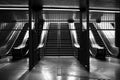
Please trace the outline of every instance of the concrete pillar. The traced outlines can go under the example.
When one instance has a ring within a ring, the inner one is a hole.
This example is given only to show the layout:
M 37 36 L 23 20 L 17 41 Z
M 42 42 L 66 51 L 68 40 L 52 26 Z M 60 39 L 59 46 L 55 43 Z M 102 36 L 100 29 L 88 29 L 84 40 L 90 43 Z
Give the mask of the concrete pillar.
M 39 57 L 36 51 L 35 51 L 38 45 L 39 45 L 39 40 L 40 42 L 39 38 L 40 36 L 39 32 L 39 29 L 42 29 L 42 26 L 40 24 L 44 25 L 43 24 L 43 22 L 40 23 L 40 17 L 42 20 L 42 12 L 41 14 L 42 10 L 42 1 L 40 0 L 29 0 L 29 40 L 30 38 L 29 45 L 29 70 L 31 70 L 38 62 L 40 58 L 40 55 Z M 32 17 L 35 21 L 35 29 L 31 29 L 33 28 L 31 27 L 32 25 L 31 26 L 32 19 Z
M 115 16 L 115 44 L 119 49 L 119 51 L 118 58 L 120 58 L 120 13 L 116 13 Z
M 80 36 L 79 38 L 81 39 L 78 39 L 80 43 L 80 49 L 78 49 L 78 59 L 81 65 L 84 65 L 82 66 L 86 68 L 85 69 L 89 72 L 89 54 L 90 56 L 89 51 L 89 24 L 88 26 L 89 22 L 89 0 L 80 0 L 80 6 L 79 4 L 80 8 L 80 27 L 79 25 L 80 29 L 79 31 L 81 32 L 79 32 Z M 87 29 L 86 30 L 82 30 L 83 28 L 83 21 L 82 21 L 84 17 L 83 17 L 84 15 L 86 19 Z

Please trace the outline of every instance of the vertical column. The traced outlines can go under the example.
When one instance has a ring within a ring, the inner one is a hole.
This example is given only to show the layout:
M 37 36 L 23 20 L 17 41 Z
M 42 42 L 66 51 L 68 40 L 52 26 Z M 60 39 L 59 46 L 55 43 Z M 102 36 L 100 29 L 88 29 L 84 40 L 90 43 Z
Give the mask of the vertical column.
M 86 59 L 86 63 L 85 66 L 86 64 L 86 68 L 89 72 L 90 67 L 89 64 L 89 56 L 90 58 L 89 54 L 90 56 L 89 50 L 90 46 L 90 42 L 89 39 L 90 41 L 89 36 L 89 0 L 87 0 L 86 3 L 87 7 L 86 5 L 86 11 L 87 15 L 86 13 L 87 19 L 87 40 L 86 47 L 87 45 L 86 49 L 87 47 L 86 52 L 86 57 L 87 55 Z
M 29 45 L 29 52 L 30 50 L 29 57 L 29 70 L 30 70 L 36 65 L 39 60 L 40 57 L 38 54 L 40 54 L 40 53 L 37 54 L 36 51 L 35 51 L 37 47 L 39 44 L 38 42 L 40 41 L 37 39 L 41 37 L 37 35 L 41 35 L 37 32 L 39 32 L 39 27 L 42 27 L 40 26 L 39 25 L 39 18 L 43 15 L 41 14 L 42 8 L 42 1 L 40 0 L 29 0 L 29 22 L 30 26 L 29 29 L 29 33 L 30 37 L 28 38 L 30 38 Z M 31 28 L 31 24 L 32 18 L 30 17 L 33 17 L 35 24 L 34 26 L 36 27 L 33 29 Z
M 115 31 L 115 44 L 119 49 L 118 59 L 119 57 L 120 59 L 120 13 L 116 13 L 115 16 L 115 26 L 116 24 Z
M 32 54 L 33 56 L 33 52 L 32 45 L 33 47 L 32 40 L 32 32 L 31 28 L 32 16 L 32 11 L 31 4 L 31 0 L 29 0 L 29 70 L 32 70 L 33 66 L 33 61 L 32 56 L 33 58 Z
M 82 64 L 84 66 L 87 71 L 89 71 L 89 0 L 83 0 L 85 1 L 80 0 L 80 40 L 79 38 L 80 42 L 80 49 L 78 51 L 78 59 L 81 65 Z M 82 26 L 83 20 L 82 22 L 83 18 L 83 15 L 87 16 L 85 17 L 86 19 L 87 29 L 86 30 L 82 30 L 83 24 Z

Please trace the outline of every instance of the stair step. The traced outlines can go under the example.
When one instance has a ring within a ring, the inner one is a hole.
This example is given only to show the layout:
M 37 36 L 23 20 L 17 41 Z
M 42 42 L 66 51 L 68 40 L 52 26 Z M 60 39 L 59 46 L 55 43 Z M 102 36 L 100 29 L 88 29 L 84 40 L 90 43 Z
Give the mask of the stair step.
M 70 48 L 66 49 L 67 48 L 58 49 L 60 48 L 56 49 L 58 48 L 45 48 L 44 50 L 48 52 L 50 51 L 51 52 L 59 52 L 57 51 L 66 52 L 74 52 L 74 49 Z
M 45 54 L 45 56 L 74 56 L 74 54 Z
M 45 49 L 73 49 L 73 47 L 56 47 L 50 46 L 52 47 L 45 47 Z
M 48 45 L 56 45 L 67 46 L 72 46 L 72 43 L 46 43 L 46 47 Z

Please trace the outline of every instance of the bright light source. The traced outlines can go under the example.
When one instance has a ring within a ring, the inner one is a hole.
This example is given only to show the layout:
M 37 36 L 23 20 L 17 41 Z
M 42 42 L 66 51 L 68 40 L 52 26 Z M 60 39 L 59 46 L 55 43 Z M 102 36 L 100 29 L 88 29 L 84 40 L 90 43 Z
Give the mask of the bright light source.
M 35 22 L 31 22 L 31 29 L 33 30 L 35 27 Z
M 78 78 L 74 76 L 69 76 L 68 75 L 67 80 L 78 80 Z
M 53 5 L 43 5 L 43 7 L 48 7 L 52 8 L 50 7 L 61 8 L 79 8 L 79 6 L 65 6 Z
M 29 10 L 29 8 L 0 8 L 0 10 Z
M 57 76 L 57 80 L 62 80 L 62 76 Z
M 78 9 L 53 9 L 43 8 L 43 10 L 50 11 L 81 11 Z

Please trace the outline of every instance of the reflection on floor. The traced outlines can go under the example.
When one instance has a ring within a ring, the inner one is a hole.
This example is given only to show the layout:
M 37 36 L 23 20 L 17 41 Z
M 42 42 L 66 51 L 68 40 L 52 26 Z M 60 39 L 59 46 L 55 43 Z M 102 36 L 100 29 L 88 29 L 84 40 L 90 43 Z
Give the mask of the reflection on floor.
M 58 57 L 56 56 L 52 57 L 48 57 L 46 56 L 35 66 L 33 70 L 29 72 L 28 69 L 28 59 L 25 59 L 13 62 L 10 61 L 10 57 L 6 58 L 0 60 L 0 80 L 120 80 L 120 75 L 119 77 L 120 71 L 120 60 L 113 58 L 107 57 L 107 60 L 105 61 L 101 61 L 94 58 L 90 58 L 90 73 L 87 72 L 79 63 L 74 57 Z
M 28 69 L 28 59 L 26 59 L 18 61 L 12 62 L 10 61 L 11 57 L 6 57 L 8 58 L 0 59 L 0 80 L 19 80 L 19 79 Z

